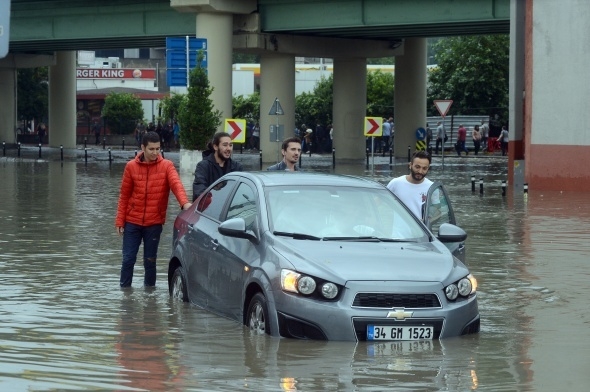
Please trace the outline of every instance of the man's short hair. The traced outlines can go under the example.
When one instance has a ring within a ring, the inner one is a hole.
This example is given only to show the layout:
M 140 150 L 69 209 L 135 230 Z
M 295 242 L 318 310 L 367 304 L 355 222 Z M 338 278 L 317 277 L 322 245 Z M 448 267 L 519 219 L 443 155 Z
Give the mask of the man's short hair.
M 157 132 L 152 131 L 151 131 L 144 133 L 144 134 L 142 138 L 142 145 L 147 147 L 148 143 L 159 143 L 160 141 L 160 137 Z
M 298 137 L 292 137 L 285 139 L 282 143 L 281 150 L 286 151 L 288 147 L 289 143 L 291 143 L 292 142 L 301 144 L 301 139 Z
M 423 150 L 420 150 L 415 152 L 414 153 L 411 158 L 411 163 L 413 163 L 415 159 L 427 159 L 431 165 L 431 160 L 432 160 L 431 156 L 428 152 Z

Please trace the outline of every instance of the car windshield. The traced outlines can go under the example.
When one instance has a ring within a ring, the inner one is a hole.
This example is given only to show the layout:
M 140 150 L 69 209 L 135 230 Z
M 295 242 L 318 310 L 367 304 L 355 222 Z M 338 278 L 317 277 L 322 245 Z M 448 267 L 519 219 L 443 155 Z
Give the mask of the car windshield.
M 353 187 L 311 186 L 294 185 L 290 187 L 283 186 L 266 189 L 270 224 L 271 230 L 277 235 L 287 236 L 292 235 L 298 239 L 349 240 L 418 241 L 428 240 L 428 236 L 424 229 L 387 189 Z

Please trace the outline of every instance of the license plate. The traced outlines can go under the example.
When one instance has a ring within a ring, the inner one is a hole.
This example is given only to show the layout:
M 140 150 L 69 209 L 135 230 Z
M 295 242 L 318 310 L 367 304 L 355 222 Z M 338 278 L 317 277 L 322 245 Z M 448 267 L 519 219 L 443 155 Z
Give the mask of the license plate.
M 433 339 L 434 332 L 432 326 L 383 326 L 367 325 L 367 340 L 429 340 Z

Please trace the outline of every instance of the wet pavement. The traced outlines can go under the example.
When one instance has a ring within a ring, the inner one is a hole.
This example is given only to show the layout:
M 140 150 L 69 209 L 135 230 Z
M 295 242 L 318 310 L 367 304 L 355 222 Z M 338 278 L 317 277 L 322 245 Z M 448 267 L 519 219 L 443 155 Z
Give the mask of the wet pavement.
M 506 180 L 506 159 L 495 156 L 460 157 L 435 157 L 429 178 L 443 181 L 453 202 L 460 226 L 468 232 L 466 260 L 479 283 L 478 296 L 482 322 L 479 335 L 436 341 L 418 342 L 364 343 L 299 341 L 251 335 L 245 327 L 191 306 L 170 301 L 166 283 L 166 260 L 171 251 L 171 229 L 177 207 L 172 196 L 160 246 L 157 288 L 145 291 L 137 278 L 133 290 L 123 292 L 117 287 L 121 260 L 121 240 L 114 231 L 114 218 L 123 164 L 134 155 L 133 151 L 113 151 L 109 162 L 108 152 L 93 148 L 89 151 L 73 150 L 62 163 L 58 149 L 39 158 L 34 148 L 27 148 L 22 157 L 15 157 L 14 150 L 0 161 L 0 391 L 124 390 L 129 391 L 373 391 L 396 390 L 421 391 L 552 391 L 557 390 L 586 391 L 590 382 L 590 317 L 587 302 L 590 292 L 590 196 L 584 193 L 532 192 L 508 189 L 507 196 L 502 196 L 501 180 Z M 331 156 L 314 155 L 301 161 L 304 169 L 367 176 L 383 183 L 406 172 L 405 158 L 389 164 L 389 157 L 378 157 L 367 168 L 364 161 L 333 165 Z M 250 170 L 258 170 L 258 155 L 253 153 L 234 156 Z M 484 178 L 484 193 L 472 192 L 470 177 Z M 193 176 L 184 174 L 183 182 L 189 191 Z M 141 265 L 136 266 L 136 278 L 143 276 Z M 165 156 L 174 161 L 179 156 L 172 151 Z

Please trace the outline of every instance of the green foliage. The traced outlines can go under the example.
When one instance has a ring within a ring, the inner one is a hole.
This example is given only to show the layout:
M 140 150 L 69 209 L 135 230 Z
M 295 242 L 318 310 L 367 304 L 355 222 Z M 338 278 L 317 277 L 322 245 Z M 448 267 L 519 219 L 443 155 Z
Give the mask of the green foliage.
M 169 122 L 177 118 L 183 101 L 185 97 L 185 94 L 180 94 L 172 93 L 171 95 L 164 98 L 160 100 L 159 107 L 161 111 L 161 119 L 164 124 Z
M 254 93 L 246 97 L 242 95 L 233 97 L 232 102 L 233 109 L 232 112 L 233 118 L 245 119 L 249 122 L 258 122 L 260 118 L 260 96 L 259 92 L 254 92 Z
M 234 64 L 238 63 L 249 64 L 255 64 L 260 63 L 260 55 L 251 54 L 243 53 L 238 53 L 234 52 L 232 55 L 232 63 Z
M 508 119 L 509 47 L 509 35 L 481 35 L 479 36 L 465 36 L 442 39 L 434 45 L 437 67 L 429 70 L 428 105 L 428 115 L 439 115 L 433 103 L 433 99 L 452 99 L 453 103 L 448 114 L 479 115 L 492 115 L 497 114 L 504 119 Z
M 41 67 L 37 68 L 22 68 L 17 70 L 17 96 L 17 116 L 19 119 L 30 120 L 34 119 L 37 122 L 42 121 L 48 117 L 48 67 Z
M 202 150 L 206 149 L 207 143 L 211 140 L 217 129 L 222 123 L 220 110 L 214 109 L 213 103 L 210 97 L 213 90 L 209 83 L 206 70 L 202 65 L 204 58 L 203 52 L 199 51 L 197 58 L 197 66 L 190 72 L 189 81 L 188 93 L 186 97 L 182 102 L 178 118 L 180 127 L 180 143 L 183 148 L 190 150 Z
M 394 78 L 393 74 L 389 72 L 385 73 L 379 70 L 372 72 L 368 72 L 367 77 L 367 105 L 366 116 L 379 116 L 387 118 L 394 115 L 393 107 L 394 99 Z
M 326 78 L 322 77 L 315 87 L 312 93 L 302 93 L 296 96 L 295 121 L 298 127 L 304 124 L 311 126 L 318 123 L 326 125 L 332 123 L 333 92 L 333 74 Z
M 102 112 L 102 116 L 106 118 L 107 124 L 113 134 L 119 134 L 123 135 L 133 133 L 137 121 L 143 119 L 144 113 L 140 98 L 130 93 L 116 93 L 112 92 L 107 95 L 105 99 L 105 104 Z

